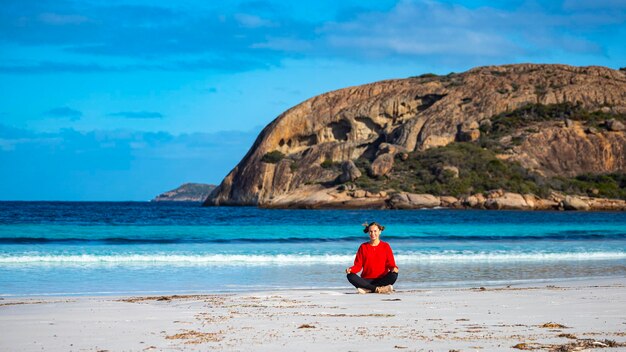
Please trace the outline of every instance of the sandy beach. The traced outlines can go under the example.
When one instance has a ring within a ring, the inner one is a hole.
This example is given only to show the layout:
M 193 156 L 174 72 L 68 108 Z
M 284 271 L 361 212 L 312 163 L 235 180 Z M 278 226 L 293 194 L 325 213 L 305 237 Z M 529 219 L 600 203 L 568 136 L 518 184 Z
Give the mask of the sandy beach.
M 320 291 L 301 290 L 229 294 L 176 296 L 7 298 L 0 300 L 0 351 L 193 351 L 219 350 L 232 351 L 317 351 L 321 350 L 348 351 L 376 350 L 381 351 L 443 351 L 559 350 L 564 351 L 591 348 L 612 351 L 626 351 L 626 278 L 613 278 L 536 284 L 483 287 L 441 288 L 417 290 L 398 290 L 392 295 L 372 294 L 360 295 L 352 290 Z

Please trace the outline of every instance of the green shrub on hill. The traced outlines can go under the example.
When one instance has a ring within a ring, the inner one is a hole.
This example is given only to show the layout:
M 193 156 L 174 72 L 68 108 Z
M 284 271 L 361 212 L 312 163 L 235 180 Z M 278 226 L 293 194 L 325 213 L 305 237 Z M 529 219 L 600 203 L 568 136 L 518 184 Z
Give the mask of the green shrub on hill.
M 448 195 L 459 196 L 501 188 L 514 192 L 542 194 L 549 194 L 549 190 L 537 186 L 535 176 L 529 173 L 517 163 L 511 163 L 497 159 L 494 152 L 471 143 L 452 143 L 443 147 L 433 148 L 423 151 L 410 153 L 407 160 L 396 159 L 393 170 L 389 175 L 378 179 L 368 176 L 367 172 L 368 162 L 363 159 L 358 159 L 356 164 L 364 174 L 355 182 L 360 188 L 374 192 L 391 189 L 414 193 L 427 193 L 435 195 Z M 453 166 L 459 168 L 459 176 L 448 170 L 444 170 L 444 166 Z
M 261 159 L 262 162 L 268 163 L 275 164 L 281 161 L 285 156 L 282 152 L 275 150 L 265 154 Z
M 588 174 L 580 175 L 574 178 L 556 177 L 549 180 L 551 188 L 567 194 L 572 194 L 585 195 L 593 197 L 597 197 L 621 199 L 626 199 L 626 174 L 613 173 L 611 174 L 598 174 L 600 175 Z
M 459 196 L 501 188 L 514 192 L 527 193 L 544 193 L 548 190 L 542 190 L 536 185 L 534 176 L 518 164 L 497 159 L 494 152 L 472 143 L 452 143 L 444 147 L 432 148 L 425 151 L 412 153 L 411 157 L 404 163 L 398 162 L 398 168 L 405 166 L 416 171 L 421 182 L 415 185 L 416 193 L 429 193 L 437 195 L 450 195 Z M 443 166 L 453 166 L 459 168 L 459 176 L 455 177 L 443 171 Z
M 331 159 L 325 159 L 320 165 L 322 168 L 327 169 L 339 169 L 340 165 L 340 163 L 332 161 Z
M 503 113 L 496 115 L 491 118 L 491 127 L 482 126 L 480 131 L 491 139 L 497 139 L 510 134 L 515 131 L 539 122 L 569 119 L 585 122 L 588 126 L 599 127 L 607 120 L 614 118 L 621 121 L 626 121 L 626 114 L 621 114 L 609 112 L 595 111 L 591 111 L 584 109 L 580 104 L 564 103 L 546 105 L 540 104 L 529 104 L 521 107 L 513 111 Z
M 568 103 L 545 105 L 539 104 L 529 104 L 513 111 L 499 114 L 491 118 L 491 129 L 482 129 L 482 132 L 490 135 L 495 138 L 510 134 L 516 130 L 530 125 L 539 122 L 569 118 L 571 118 L 581 110 L 579 106 Z
M 542 197 L 548 197 L 552 191 L 558 191 L 563 193 L 599 197 L 626 199 L 626 174 L 592 175 L 582 175 L 572 178 L 561 177 L 547 178 L 531 173 L 517 163 L 498 159 L 495 152 L 473 143 L 452 143 L 446 146 L 411 153 L 406 161 L 396 158 L 392 172 L 384 177 L 376 178 L 369 176 L 367 172 L 370 162 L 365 159 L 358 159 L 355 163 L 364 174 L 354 182 L 359 188 L 372 192 L 396 190 L 413 193 L 426 193 L 436 195 L 449 195 L 457 197 L 478 193 L 500 188 L 510 192 L 525 194 L 530 193 Z M 459 169 L 459 175 L 455 178 L 455 173 L 445 169 L 444 166 L 453 166 Z
M 385 183 L 385 178 L 377 178 L 370 176 L 370 169 L 371 163 L 368 159 L 364 158 L 360 158 L 354 161 L 356 166 L 360 170 L 362 175 L 353 182 L 358 188 L 372 192 L 378 192 L 387 188 L 391 188 L 396 189 L 395 187 L 387 186 Z
M 439 77 L 439 75 L 432 73 L 425 73 L 417 76 L 413 76 L 413 78 L 434 78 Z
M 581 175 L 573 178 L 559 177 L 547 178 L 530 172 L 517 163 L 498 159 L 495 155 L 505 149 L 522 143 L 528 134 L 538 133 L 537 123 L 568 119 L 580 121 L 591 127 L 603 127 L 604 122 L 610 119 L 626 122 L 626 114 L 585 110 L 579 104 L 563 103 L 550 105 L 530 104 L 513 111 L 493 116 L 490 124 L 480 125 L 481 135 L 479 143 L 457 142 L 441 147 L 409 153 L 409 158 L 404 161 L 397 156 L 392 171 L 386 176 L 378 178 L 370 176 L 369 170 L 371 162 L 365 158 L 355 159 L 355 164 L 362 171 L 362 176 L 354 182 L 360 188 L 374 193 L 383 190 L 440 195 L 463 196 L 501 188 L 507 191 L 524 194 L 530 193 L 543 197 L 548 197 L 553 190 L 565 193 L 600 197 L 626 199 L 626 174 L 592 175 Z M 521 135 L 516 135 L 506 144 L 499 142 L 502 137 L 509 136 L 518 131 L 524 131 Z M 459 170 L 457 178 L 455 172 L 451 172 L 447 166 L 455 167 Z

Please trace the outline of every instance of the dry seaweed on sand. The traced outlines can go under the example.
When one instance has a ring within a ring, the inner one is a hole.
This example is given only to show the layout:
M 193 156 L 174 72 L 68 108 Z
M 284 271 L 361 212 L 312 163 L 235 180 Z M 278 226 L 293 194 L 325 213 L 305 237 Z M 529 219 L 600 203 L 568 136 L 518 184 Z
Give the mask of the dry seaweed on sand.
M 184 344 L 198 344 L 210 342 L 220 342 L 223 338 L 222 331 L 217 332 L 213 333 L 205 332 L 201 332 L 193 330 L 186 330 L 181 333 L 166 336 L 165 338 L 171 340 L 178 339 L 187 340 Z
M 222 303 L 226 300 L 226 295 L 172 295 L 168 296 L 145 296 L 124 298 L 115 300 L 119 302 L 134 303 L 140 303 L 144 302 L 155 301 L 168 302 L 176 300 L 196 300 L 213 303 L 217 304 Z
M 592 348 L 594 349 L 603 348 L 626 347 L 626 343 L 619 343 L 613 340 L 608 340 L 606 339 L 601 341 L 592 339 L 579 339 L 576 341 L 561 345 L 554 346 L 549 351 L 560 352 L 578 351 Z
M 574 340 L 578 339 L 575 335 L 567 333 L 563 333 L 556 336 L 558 337 L 570 339 L 574 339 Z
M 559 329 L 562 328 L 570 328 L 566 326 L 561 324 L 552 322 L 548 322 L 548 323 L 543 324 L 538 327 L 545 328 Z
M 520 343 L 511 347 L 520 350 L 546 350 L 552 352 L 565 352 L 580 351 L 588 349 L 592 349 L 622 347 L 626 347 L 626 343 L 620 343 L 613 340 L 578 339 L 575 341 L 564 344 L 551 344 L 529 343 Z

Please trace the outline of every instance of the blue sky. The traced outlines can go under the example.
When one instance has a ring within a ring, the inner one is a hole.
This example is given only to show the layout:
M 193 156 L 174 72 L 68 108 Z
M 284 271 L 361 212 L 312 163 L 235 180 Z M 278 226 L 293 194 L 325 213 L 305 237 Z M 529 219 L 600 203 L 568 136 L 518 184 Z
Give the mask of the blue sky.
M 185 182 L 219 183 L 247 151 L 262 128 L 282 112 L 308 98 L 327 91 L 389 78 L 402 78 L 431 72 L 442 74 L 464 71 L 474 66 L 525 62 L 607 66 L 615 69 L 626 66 L 626 2 L 618 0 L 516 1 L 338 1 L 322 0 L 307 2 L 267 1 L 210 1 L 53 0 L 2 0 L 0 8 L 0 200 L 145 200 Z

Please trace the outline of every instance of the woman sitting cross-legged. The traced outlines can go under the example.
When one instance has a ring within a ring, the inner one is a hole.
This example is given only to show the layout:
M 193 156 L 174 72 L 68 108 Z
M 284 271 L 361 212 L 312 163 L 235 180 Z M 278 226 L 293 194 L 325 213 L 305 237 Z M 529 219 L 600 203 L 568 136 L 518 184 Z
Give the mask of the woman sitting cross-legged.
M 385 227 L 375 222 L 369 224 L 365 224 L 364 232 L 369 234 L 369 242 L 362 243 L 359 248 L 356 255 L 353 266 L 346 269 L 347 277 L 348 281 L 357 288 L 359 293 L 393 293 L 393 285 L 396 281 L 398 276 L 398 268 L 395 263 L 393 253 L 389 244 L 380 240 L 380 234 Z M 356 275 L 362 270 L 361 276 Z

